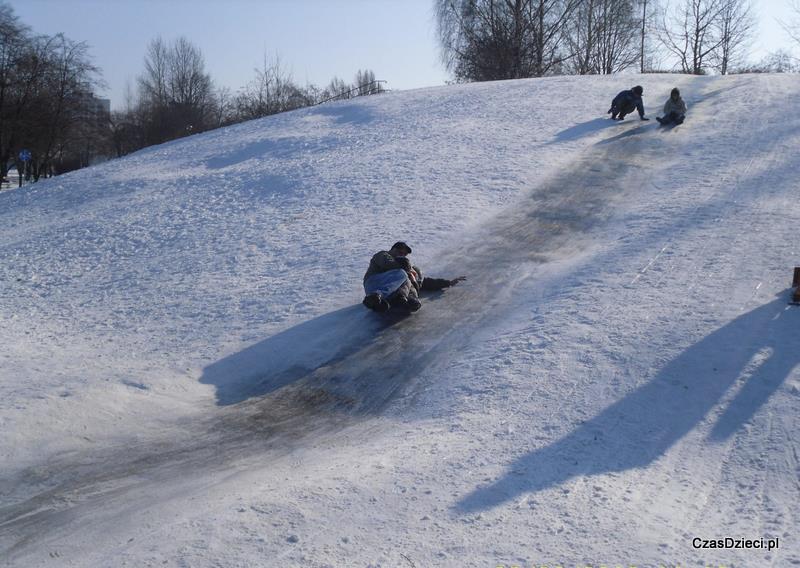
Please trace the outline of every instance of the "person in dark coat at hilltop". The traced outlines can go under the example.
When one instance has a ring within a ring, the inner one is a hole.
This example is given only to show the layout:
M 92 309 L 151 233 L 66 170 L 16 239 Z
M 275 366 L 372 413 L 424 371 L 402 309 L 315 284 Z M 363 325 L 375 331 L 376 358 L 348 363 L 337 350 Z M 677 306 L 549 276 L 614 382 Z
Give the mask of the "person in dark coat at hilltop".
M 606 112 L 611 114 L 611 120 L 623 120 L 626 115 L 631 113 L 635 110 L 637 110 L 641 120 L 650 120 L 644 116 L 645 114 L 642 97 L 644 89 L 640 86 L 636 86 L 631 89 L 620 92 L 612 101 L 611 108 Z
M 407 256 L 413 251 L 405 242 L 399 241 L 387 251 L 380 251 L 373 256 L 363 279 L 365 297 L 362 303 L 369 309 L 380 312 L 396 309 L 413 312 L 420 309 L 419 293 L 423 291 L 437 291 L 454 285 L 464 280 L 464 276 L 453 279 L 444 279 L 424 277 L 420 269 L 412 265 Z
M 665 103 L 663 111 L 664 115 L 663 117 L 656 117 L 660 124 L 665 125 L 678 125 L 684 123 L 687 107 L 681 96 L 678 87 L 672 89 L 670 96 Z

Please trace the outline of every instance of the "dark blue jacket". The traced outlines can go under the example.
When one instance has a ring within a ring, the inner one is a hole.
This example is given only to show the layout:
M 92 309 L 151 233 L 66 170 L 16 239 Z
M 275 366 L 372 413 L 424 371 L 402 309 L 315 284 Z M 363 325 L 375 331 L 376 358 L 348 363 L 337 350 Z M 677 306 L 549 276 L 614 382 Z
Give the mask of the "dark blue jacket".
M 626 90 L 619 93 L 612 101 L 612 112 L 626 114 L 630 113 L 635 109 L 637 110 L 640 117 L 644 117 L 644 110 L 642 97 L 638 95 L 632 90 Z

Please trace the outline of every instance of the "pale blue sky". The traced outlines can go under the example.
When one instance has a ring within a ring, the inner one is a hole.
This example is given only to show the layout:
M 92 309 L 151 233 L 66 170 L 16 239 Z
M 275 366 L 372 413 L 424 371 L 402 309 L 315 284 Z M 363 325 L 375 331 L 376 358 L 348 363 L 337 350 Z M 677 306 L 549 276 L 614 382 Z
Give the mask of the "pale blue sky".
M 6 0 L 24 22 L 37 32 L 51 34 L 62 32 L 73 40 L 86 41 L 109 86 L 107 94 L 115 108 L 122 107 L 126 81 L 135 86 L 135 77 L 141 72 L 147 44 L 158 35 L 169 41 L 183 35 L 203 51 L 208 70 L 217 84 L 236 90 L 254 77 L 253 68 L 261 65 L 265 51 L 270 56 L 277 54 L 297 82 L 324 86 L 335 75 L 350 82 L 359 68 L 370 68 L 393 89 L 406 89 L 443 84 L 448 77 L 440 62 L 432 13 L 432 0 L 15 0 Z M 776 22 L 776 18 L 788 20 L 788 0 L 754 0 L 754 7 L 760 23 L 760 32 L 753 44 L 753 58 L 758 59 L 768 51 L 791 46 L 787 36 Z
M 203 51 L 207 68 L 216 84 L 236 90 L 254 77 L 253 68 L 261 66 L 265 52 L 271 57 L 277 54 L 298 83 L 310 82 L 322 87 L 335 75 L 351 82 L 359 69 L 373 69 L 378 79 L 387 80 L 389 89 L 405 89 L 443 84 L 446 79 L 436 48 L 430 0 L 226 0 L 7 0 L 21 20 L 38 32 L 50 34 L 64 32 L 70 39 L 86 41 L 108 84 L 113 107 L 121 107 L 126 80 L 135 85 L 135 78 L 143 68 L 143 59 L 148 43 L 158 35 L 169 41 L 183 35 Z

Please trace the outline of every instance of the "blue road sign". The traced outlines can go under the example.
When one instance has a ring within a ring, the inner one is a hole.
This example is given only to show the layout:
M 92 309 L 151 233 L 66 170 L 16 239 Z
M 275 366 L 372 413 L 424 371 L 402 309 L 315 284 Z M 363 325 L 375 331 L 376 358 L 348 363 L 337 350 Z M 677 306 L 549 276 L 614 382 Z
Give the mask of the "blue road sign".
M 24 162 L 26 162 L 31 160 L 31 152 L 28 150 L 24 149 L 20 151 L 19 156 L 20 160 Z

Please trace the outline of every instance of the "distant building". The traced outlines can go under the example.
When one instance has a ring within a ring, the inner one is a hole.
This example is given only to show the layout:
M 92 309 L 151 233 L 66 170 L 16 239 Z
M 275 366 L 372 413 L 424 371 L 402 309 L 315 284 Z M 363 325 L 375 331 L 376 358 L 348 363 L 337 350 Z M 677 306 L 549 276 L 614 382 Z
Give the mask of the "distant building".
M 111 113 L 111 103 L 110 99 L 100 98 L 92 94 L 89 104 L 91 109 L 95 116 L 102 117 L 102 119 L 107 121 Z
M 81 86 L 84 94 L 81 98 L 81 106 L 85 113 L 84 117 L 87 121 L 91 120 L 93 124 L 97 126 L 108 127 L 111 113 L 111 108 L 110 99 L 101 98 L 96 96 L 92 91 L 92 85 L 84 82 Z
M 85 120 L 91 120 L 96 126 L 107 126 L 109 122 L 111 113 L 111 108 L 110 99 L 100 98 L 92 93 L 87 93 L 81 106 L 85 109 Z
M 91 90 L 91 85 L 85 84 L 79 102 L 79 119 L 67 145 L 60 150 L 54 165 L 55 173 L 61 173 L 106 161 L 112 156 L 109 143 L 111 132 L 110 120 L 111 116 L 111 108 L 110 99 L 97 97 Z

